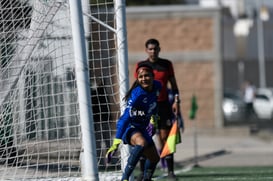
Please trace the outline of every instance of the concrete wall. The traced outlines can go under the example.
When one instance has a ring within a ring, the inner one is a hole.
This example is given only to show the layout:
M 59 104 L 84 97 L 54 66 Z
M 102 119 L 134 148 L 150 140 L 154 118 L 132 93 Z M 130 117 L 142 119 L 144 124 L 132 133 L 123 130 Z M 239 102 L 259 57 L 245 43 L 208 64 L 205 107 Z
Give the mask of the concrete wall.
M 213 128 L 222 127 L 223 124 L 221 106 L 222 94 L 222 78 L 221 57 L 220 28 L 221 21 L 219 9 L 207 8 L 202 8 L 195 6 L 184 6 L 178 5 L 176 6 L 131 7 L 127 7 L 127 31 L 129 54 L 129 63 L 130 85 L 133 80 L 133 74 L 135 63 L 146 58 L 145 48 L 144 44 L 147 39 L 151 38 L 155 38 L 159 40 L 161 45 L 161 52 L 160 56 L 169 59 L 173 61 L 177 80 L 182 100 L 182 110 L 184 117 L 186 127 L 193 125 L 188 118 L 191 102 L 192 95 L 196 94 L 199 107 L 197 115 L 198 126 L 206 128 L 206 127 Z

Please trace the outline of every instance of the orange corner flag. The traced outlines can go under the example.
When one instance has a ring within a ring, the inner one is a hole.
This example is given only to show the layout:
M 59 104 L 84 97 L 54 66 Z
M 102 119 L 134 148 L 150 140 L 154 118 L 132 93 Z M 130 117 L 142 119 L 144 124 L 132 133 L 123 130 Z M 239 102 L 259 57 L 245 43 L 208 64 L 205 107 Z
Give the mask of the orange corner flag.
M 176 152 L 176 144 L 181 143 L 181 137 L 180 132 L 178 128 L 178 124 L 176 119 L 175 122 L 173 124 L 169 134 L 166 142 L 161 153 L 160 158 L 162 158 L 166 156 L 175 152 Z

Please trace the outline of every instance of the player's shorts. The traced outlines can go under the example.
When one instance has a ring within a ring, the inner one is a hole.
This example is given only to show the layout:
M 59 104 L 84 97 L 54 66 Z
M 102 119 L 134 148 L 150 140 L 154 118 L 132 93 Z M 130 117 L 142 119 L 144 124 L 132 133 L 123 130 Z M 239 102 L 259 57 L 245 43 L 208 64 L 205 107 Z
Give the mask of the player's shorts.
M 169 102 L 170 101 L 161 101 L 163 102 L 158 102 L 158 114 L 160 118 L 158 122 L 158 129 L 170 129 L 172 125 L 172 121 L 173 117 L 172 107 Z
M 144 137 L 148 144 L 149 145 L 154 144 L 154 142 L 152 138 L 145 129 L 145 131 L 144 131 L 133 126 L 129 126 L 131 127 L 128 127 L 122 137 L 123 142 L 124 144 L 128 144 L 131 145 L 130 143 L 130 139 L 133 134 L 137 132 L 141 132 L 143 137 Z

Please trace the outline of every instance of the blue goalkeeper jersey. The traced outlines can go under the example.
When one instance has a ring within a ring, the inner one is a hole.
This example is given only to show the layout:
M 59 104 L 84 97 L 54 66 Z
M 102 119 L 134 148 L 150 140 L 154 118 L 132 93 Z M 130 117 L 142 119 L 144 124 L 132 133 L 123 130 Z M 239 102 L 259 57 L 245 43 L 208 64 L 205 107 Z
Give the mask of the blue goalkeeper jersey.
M 143 131 L 145 130 L 149 123 L 152 115 L 157 114 L 157 98 L 161 89 L 161 83 L 158 81 L 154 80 L 153 85 L 153 91 L 149 92 L 143 89 L 140 85 L 133 89 L 129 98 L 127 102 L 126 108 L 124 112 L 117 122 L 117 127 L 116 138 L 122 139 L 123 136 L 127 129 L 132 127 Z

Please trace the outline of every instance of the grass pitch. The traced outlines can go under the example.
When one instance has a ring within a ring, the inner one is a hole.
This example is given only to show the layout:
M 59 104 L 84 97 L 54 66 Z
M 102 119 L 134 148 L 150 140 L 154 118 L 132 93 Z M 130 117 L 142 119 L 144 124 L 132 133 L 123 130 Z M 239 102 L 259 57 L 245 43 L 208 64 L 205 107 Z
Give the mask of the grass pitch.
M 273 179 L 273 166 L 259 166 L 257 167 L 202 167 L 182 168 L 180 169 L 176 168 L 175 171 L 177 178 L 178 181 L 272 181 Z M 162 171 L 159 169 L 157 169 L 154 175 L 154 179 L 152 180 L 168 180 L 166 176 L 166 173 Z

